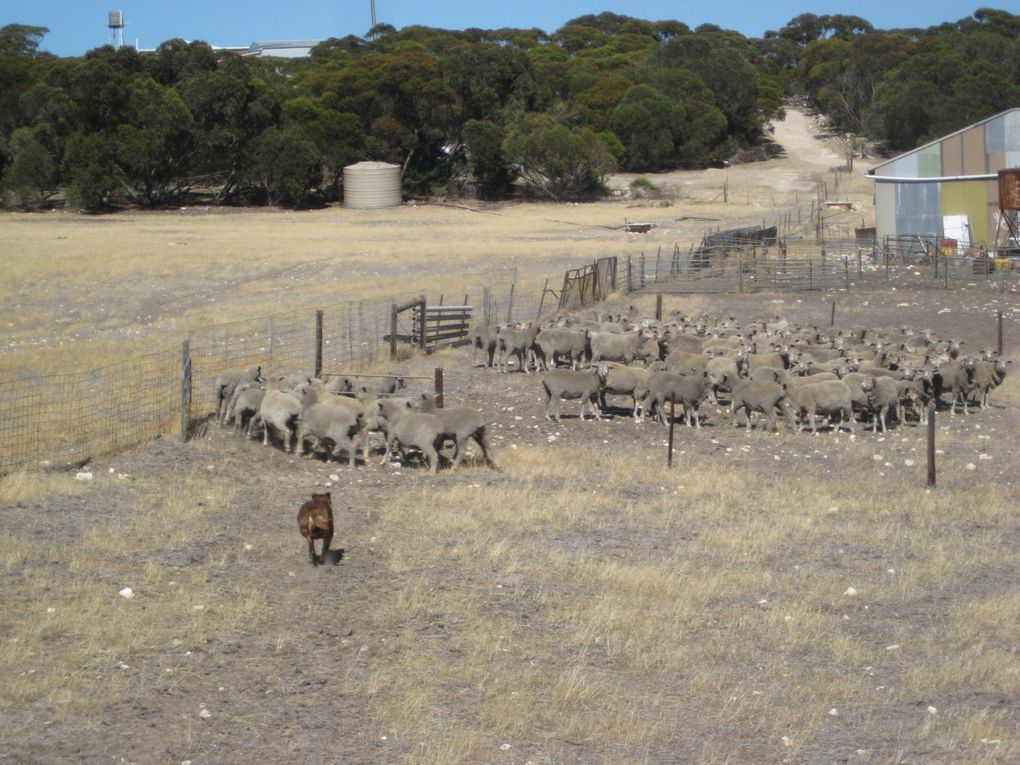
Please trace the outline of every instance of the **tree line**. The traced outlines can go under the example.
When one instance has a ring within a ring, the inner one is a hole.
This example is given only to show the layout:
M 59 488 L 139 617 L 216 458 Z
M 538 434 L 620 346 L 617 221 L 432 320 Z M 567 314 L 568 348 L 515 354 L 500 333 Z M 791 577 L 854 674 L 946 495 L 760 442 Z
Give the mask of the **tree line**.
M 174 38 L 151 52 L 105 46 L 68 59 L 40 52 L 46 28 L 13 24 L 0 28 L 0 187 L 5 205 L 31 209 L 62 198 L 88 212 L 128 206 L 159 207 L 191 202 L 312 206 L 340 199 L 344 166 L 367 158 L 399 164 L 407 193 L 474 195 L 485 200 L 526 193 L 553 200 L 584 200 L 603 195 L 608 174 L 618 170 L 646 173 L 708 166 L 766 150 L 768 122 L 781 116 L 786 97 L 805 96 L 837 130 L 884 142 L 892 150 L 905 150 L 1020 103 L 1020 17 L 1000 10 L 979 9 L 970 18 L 928 29 L 877 30 L 858 16 L 804 14 L 757 40 L 710 24 L 693 29 L 678 21 L 648 21 L 610 13 L 575 18 L 551 34 L 538 29 L 454 30 L 377 25 L 364 37 L 329 38 L 302 59 L 245 57 Z

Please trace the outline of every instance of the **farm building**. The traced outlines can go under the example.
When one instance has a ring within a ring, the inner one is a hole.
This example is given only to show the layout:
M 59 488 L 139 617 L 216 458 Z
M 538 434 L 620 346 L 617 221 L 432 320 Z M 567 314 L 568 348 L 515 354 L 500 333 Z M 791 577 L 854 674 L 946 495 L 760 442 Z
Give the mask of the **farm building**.
M 880 243 L 891 239 L 956 240 L 962 253 L 982 247 L 992 249 L 1005 240 L 1006 229 L 1001 220 L 998 171 L 1020 167 L 1020 107 L 1008 110 L 880 164 L 867 173 L 875 182 L 875 193 L 877 238 Z

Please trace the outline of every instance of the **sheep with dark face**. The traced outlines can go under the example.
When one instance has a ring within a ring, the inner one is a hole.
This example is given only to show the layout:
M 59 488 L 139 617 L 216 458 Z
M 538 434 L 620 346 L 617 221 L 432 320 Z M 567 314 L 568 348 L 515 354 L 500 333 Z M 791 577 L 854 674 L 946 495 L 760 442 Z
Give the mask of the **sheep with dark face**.
M 545 397 L 546 417 L 560 423 L 559 405 L 562 399 L 579 399 L 581 403 L 579 419 L 584 420 L 586 409 L 590 409 L 597 420 L 602 419 L 598 404 L 599 396 L 604 380 L 597 367 L 592 367 L 585 370 L 551 370 L 545 373 L 542 380 Z
M 232 370 L 225 371 L 218 375 L 215 381 L 216 411 L 215 415 L 217 420 L 221 425 L 225 425 L 227 421 L 227 408 L 236 388 L 242 383 L 249 382 L 262 383 L 264 380 L 261 373 L 261 366 L 242 371 Z
M 748 429 L 753 428 L 752 413 L 762 413 L 767 419 L 767 429 L 771 432 L 777 431 L 777 415 L 782 412 L 791 429 L 796 429 L 793 410 L 788 398 L 786 388 L 773 380 L 747 380 L 740 381 L 733 389 L 731 400 L 731 409 L 735 425 L 739 425 L 738 416 L 742 410 L 745 415 Z
M 897 412 L 897 421 L 905 424 L 908 406 L 918 420 L 919 424 L 923 425 L 927 424 L 927 408 L 932 398 L 932 389 L 930 377 L 930 372 L 926 371 L 912 379 L 896 381 L 898 393 Z

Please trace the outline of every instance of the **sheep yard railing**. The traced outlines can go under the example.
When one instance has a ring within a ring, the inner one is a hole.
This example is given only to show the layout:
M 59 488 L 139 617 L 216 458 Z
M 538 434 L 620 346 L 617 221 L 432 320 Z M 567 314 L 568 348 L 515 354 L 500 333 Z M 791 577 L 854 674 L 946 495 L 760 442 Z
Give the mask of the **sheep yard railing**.
M 688 293 L 729 293 L 784 292 L 849 288 L 851 268 L 849 257 L 823 256 L 816 258 L 805 258 L 749 256 L 741 252 L 708 252 L 671 260 L 669 268 L 647 275 L 642 263 L 638 267 L 639 281 L 635 284 L 633 277 L 635 270 L 633 261 L 628 269 L 632 279 L 633 291 L 648 291 L 679 294 Z

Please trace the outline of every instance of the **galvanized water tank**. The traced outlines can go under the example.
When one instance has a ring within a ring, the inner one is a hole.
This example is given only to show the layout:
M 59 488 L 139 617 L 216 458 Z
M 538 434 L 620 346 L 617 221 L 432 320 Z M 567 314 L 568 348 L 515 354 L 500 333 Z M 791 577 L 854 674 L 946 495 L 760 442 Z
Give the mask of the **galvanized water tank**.
M 402 203 L 400 169 L 398 165 L 381 162 L 364 161 L 345 167 L 343 172 L 344 184 L 344 205 L 353 208 L 380 208 L 398 206 Z

